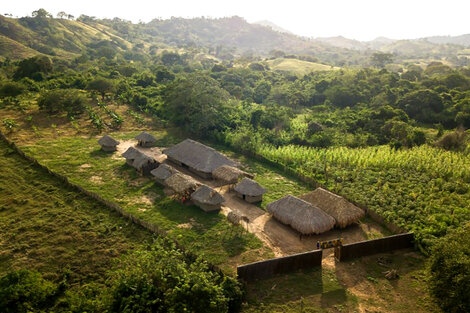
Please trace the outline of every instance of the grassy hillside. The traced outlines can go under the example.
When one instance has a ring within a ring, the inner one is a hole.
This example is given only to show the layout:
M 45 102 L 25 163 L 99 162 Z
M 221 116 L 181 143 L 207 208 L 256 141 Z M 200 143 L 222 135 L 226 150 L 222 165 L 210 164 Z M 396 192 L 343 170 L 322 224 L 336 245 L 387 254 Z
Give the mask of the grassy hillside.
M 269 65 L 271 70 L 277 71 L 294 73 L 298 75 L 305 75 L 313 72 L 322 71 L 328 71 L 337 69 L 339 68 L 328 65 L 317 63 L 296 59 L 292 59 L 278 58 L 280 59 L 269 60 L 265 62 Z

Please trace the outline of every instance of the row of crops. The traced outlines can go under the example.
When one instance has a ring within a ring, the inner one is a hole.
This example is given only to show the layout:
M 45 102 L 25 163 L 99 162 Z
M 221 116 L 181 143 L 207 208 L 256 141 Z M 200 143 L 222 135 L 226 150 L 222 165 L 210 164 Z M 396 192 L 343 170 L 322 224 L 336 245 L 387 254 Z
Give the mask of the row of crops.
M 425 145 L 410 149 L 396 150 L 386 146 L 362 148 L 353 148 L 339 147 L 327 149 L 320 149 L 290 145 L 278 147 L 263 145 L 258 147 L 257 153 L 269 160 L 291 169 L 302 175 L 309 177 L 352 200 L 376 211 L 389 221 L 416 233 L 420 244 L 425 248 L 433 244 L 434 239 L 447 233 L 450 228 L 457 227 L 470 219 L 470 155 L 463 153 L 451 152 Z

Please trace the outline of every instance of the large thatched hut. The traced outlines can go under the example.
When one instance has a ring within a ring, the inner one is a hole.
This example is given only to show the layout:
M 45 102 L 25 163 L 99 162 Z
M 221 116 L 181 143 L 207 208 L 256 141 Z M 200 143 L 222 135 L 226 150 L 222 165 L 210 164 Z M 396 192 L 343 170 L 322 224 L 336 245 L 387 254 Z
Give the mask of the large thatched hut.
M 307 202 L 291 195 L 289 195 L 270 203 L 266 207 L 268 212 L 272 214 L 274 218 L 285 224 L 289 225 L 303 235 L 316 234 L 321 234 L 333 228 L 335 224 L 335 219 L 318 208 Z
M 173 190 L 176 194 L 183 195 L 190 194 L 195 191 L 198 186 L 200 186 L 200 183 L 189 176 L 178 172 L 169 177 L 164 181 L 164 185 L 169 188 Z
M 246 177 L 253 178 L 254 176 L 253 175 L 239 169 L 235 167 L 227 165 L 223 165 L 213 171 L 212 173 L 212 177 L 223 184 L 224 185 L 235 184 L 239 182 L 241 178 Z
M 175 168 L 169 165 L 165 164 L 162 164 L 150 172 L 153 177 L 154 177 L 156 181 L 162 185 L 164 185 L 164 181 L 168 178 L 174 174 L 179 172 L 175 169 Z
M 138 140 L 138 145 L 144 147 L 153 147 L 156 142 L 156 141 L 155 137 L 150 134 L 146 132 L 143 132 L 134 138 L 137 140 Z
M 201 177 L 208 178 L 212 178 L 212 172 L 216 169 L 223 165 L 227 165 L 236 167 L 238 164 L 212 148 L 190 139 L 187 139 L 163 151 L 167 156 L 170 161 L 190 170 Z
M 102 150 L 108 152 L 116 151 L 117 149 L 117 145 L 119 145 L 119 141 L 118 141 L 114 139 L 110 136 L 108 135 L 106 135 L 104 136 L 98 140 L 98 144 L 100 144 Z
M 133 147 L 129 147 L 122 155 L 126 160 L 126 163 L 131 166 L 133 166 L 134 160 L 142 155 L 143 155 L 143 153 Z
M 317 189 L 299 197 L 319 208 L 336 220 L 336 226 L 340 228 L 344 228 L 349 225 L 355 223 L 365 215 L 364 211 L 348 201 L 344 198 L 329 191 L 322 188 L 317 188 Z
M 138 171 L 140 175 L 149 175 L 152 170 L 157 168 L 160 164 L 154 158 L 144 154 L 140 154 L 142 155 L 136 157 L 133 162 L 132 166 Z
M 206 212 L 212 212 L 217 211 L 221 209 L 221 205 L 225 200 L 223 196 L 213 189 L 205 185 L 198 187 L 195 192 L 191 194 L 191 201 L 196 205 Z
M 251 179 L 244 177 L 239 183 L 234 186 L 234 191 L 236 192 L 237 196 L 250 203 L 262 202 L 262 197 L 267 191 L 255 181 Z

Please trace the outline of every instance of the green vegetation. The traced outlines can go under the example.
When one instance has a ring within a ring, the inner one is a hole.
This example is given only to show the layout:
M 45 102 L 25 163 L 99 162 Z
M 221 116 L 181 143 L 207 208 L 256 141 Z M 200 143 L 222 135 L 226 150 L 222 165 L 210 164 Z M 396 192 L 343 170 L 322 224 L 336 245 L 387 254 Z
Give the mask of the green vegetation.
M 292 73 L 299 75 L 304 75 L 308 74 L 312 72 L 321 71 L 328 71 L 338 69 L 334 67 L 318 63 L 300 60 L 298 59 L 293 59 L 281 58 L 279 59 L 270 60 L 266 62 L 271 70 Z
M 69 188 L 49 174 L 21 158 L 4 143 L 0 142 L 0 163 L 3 169 L 0 175 L 0 213 L 2 245 L 0 253 L 0 310 L 7 312 L 25 312 L 46 310 L 76 312 L 100 312 L 108 310 L 124 312 L 134 308 L 147 308 L 151 305 L 165 311 L 172 309 L 202 312 L 209 306 L 219 313 L 238 307 L 241 300 L 241 289 L 234 279 L 209 270 L 205 261 L 190 259 L 169 242 L 163 240 L 153 241 L 150 233 L 124 219 L 116 213 Z
M 468 290 L 470 290 L 470 237 L 468 236 L 470 229 L 470 223 L 468 223 L 461 228 L 449 233 L 447 236 L 443 237 L 435 247 L 429 262 L 430 282 L 430 287 L 432 295 L 440 301 L 437 302 L 444 312 L 466 312 L 470 310 L 470 300 L 468 297 Z

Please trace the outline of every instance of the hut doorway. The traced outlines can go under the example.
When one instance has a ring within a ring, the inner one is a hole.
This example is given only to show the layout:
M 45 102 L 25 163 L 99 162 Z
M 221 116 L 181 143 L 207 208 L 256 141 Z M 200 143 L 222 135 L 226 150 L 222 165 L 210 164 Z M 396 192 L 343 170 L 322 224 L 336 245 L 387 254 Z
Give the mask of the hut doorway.
M 181 166 L 186 169 L 189 169 L 189 166 L 187 164 L 183 163 L 181 163 Z
M 243 200 L 246 200 L 246 195 L 244 195 L 242 196 Z

